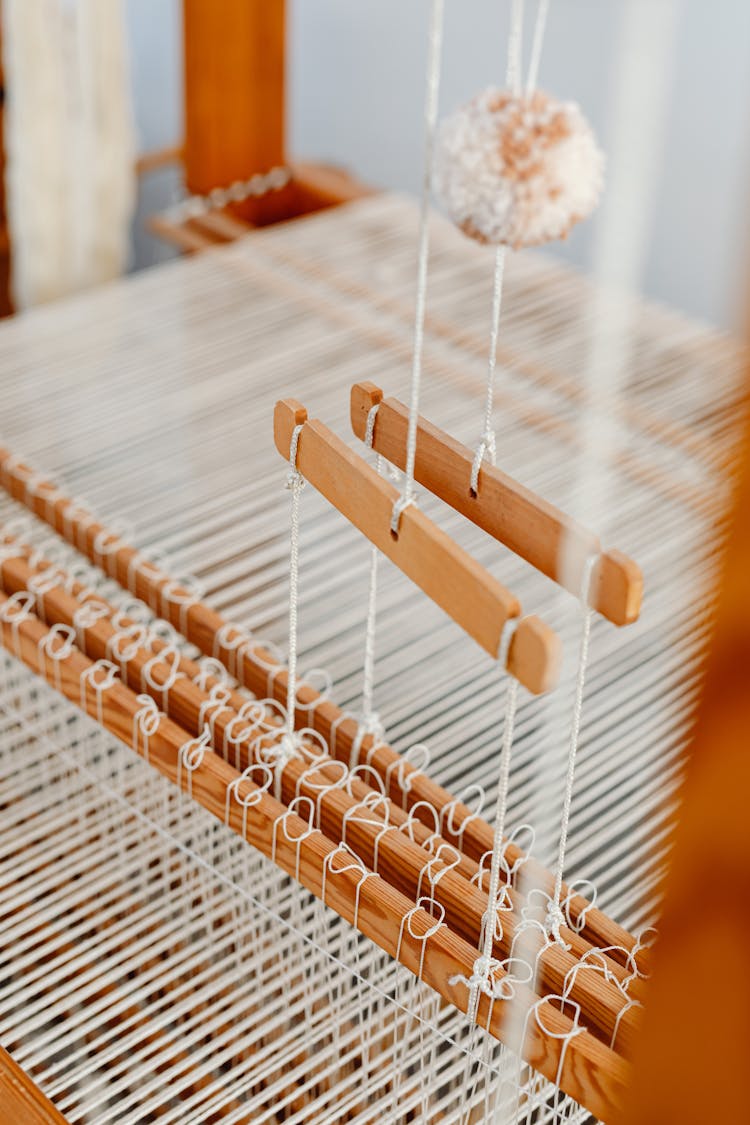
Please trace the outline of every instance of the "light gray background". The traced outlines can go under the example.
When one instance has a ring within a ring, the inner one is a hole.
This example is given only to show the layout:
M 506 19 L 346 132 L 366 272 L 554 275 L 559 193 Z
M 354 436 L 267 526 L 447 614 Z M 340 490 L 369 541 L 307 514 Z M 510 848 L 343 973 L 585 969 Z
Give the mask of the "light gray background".
M 745 292 L 750 174 L 750 0 L 676 0 L 677 16 L 670 73 L 670 103 L 649 224 L 650 238 L 640 286 L 649 295 L 721 325 L 739 327 Z M 373 185 L 418 191 L 422 156 L 422 117 L 428 0 L 291 0 L 289 53 L 291 88 L 288 137 L 290 153 L 348 166 Z M 626 6 L 643 5 L 648 11 L 672 0 L 552 0 L 539 84 L 558 96 L 578 100 L 607 150 L 613 74 Z M 143 151 L 178 142 L 181 132 L 181 81 L 180 0 L 127 0 L 137 121 Z M 501 84 L 505 65 L 509 0 L 447 0 L 441 107 L 445 113 L 488 83 Z M 145 181 L 136 226 L 136 265 L 149 264 L 170 252 L 142 234 L 143 215 L 167 203 L 178 187 L 174 173 L 162 172 Z M 551 251 L 586 268 L 595 231 L 591 222 L 576 230 L 567 245 L 556 244 Z M 527 1 L 530 18 L 535 10 L 534 0 Z

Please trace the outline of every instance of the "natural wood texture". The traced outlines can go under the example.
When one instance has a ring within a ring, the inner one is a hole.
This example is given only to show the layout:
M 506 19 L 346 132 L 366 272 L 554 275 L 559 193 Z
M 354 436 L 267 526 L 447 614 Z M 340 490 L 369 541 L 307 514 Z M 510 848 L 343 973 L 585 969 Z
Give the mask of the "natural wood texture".
M 318 420 L 308 420 L 305 408 L 292 399 L 277 402 L 274 414 L 274 440 L 279 453 L 288 460 L 292 433 L 297 425 L 303 425 L 297 448 L 297 467 L 305 478 L 407 576 L 494 658 L 499 654 L 503 630 L 509 619 L 521 615 L 518 600 L 414 505 L 402 513 L 397 537 L 391 531 L 391 514 L 400 493 Z M 560 648 L 556 635 L 536 619 L 529 626 L 525 620 L 520 622 L 508 655 L 508 670 L 536 694 L 553 687 L 559 670 Z
M 267 793 L 260 790 L 209 749 L 205 750 L 191 769 L 181 765 L 183 747 L 195 740 L 166 716 L 148 740 L 149 763 L 297 880 L 316 897 L 323 899 L 334 911 L 358 929 L 459 1010 L 467 1011 L 468 989 L 464 982 L 471 974 L 476 951 L 466 942 L 372 872 L 367 875 L 318 830 L 312 829 Z M 543 1002 L 543 1022 L 532 1013 L 537 997 L 516 985 L 514 1012 L 526 1012 L 520 1040 L 515 1032 L 512 1043 L 534 1068 L 599 1117 L 607 1118 L 621 1104 L 629 1073 L 628 1064 L 584 1030 L 572 1036 L 573 1024 L 551 1001 Z M 3 644 L 29 667 L 128 746 L 132 747 L 135 718 L 140 706 L 134 693 L 118 680 L 98 693 L 91 687 L 82 693 L 81 680 L 96 668 L 77 648 L 54 662 L 43 656 L 41 646 L 49 629 L 32 614 L 20 622 L 0 624 Z M 491 1001 L 480 992 L 477 1022 L 502 1042 L 512 1033 L 504 1030 L 508 1002 L 500 998 Z M 279 818 L 286 817 L 287 832 L 274 831 Z M 505 974 L 499 968 L 494 975 L 499 982 Z
M 240 682 L 260 698 L 270 696 L 285 704 L 287 692 L 287 672 L 274 656 L 248 635 L 192 596 L 70 498 L 51 481 L 18 460 L 7 450 L 0 447 L 0 485 L 98 566 L 169 621 L 205 654 L 218 656 Z M 389 796 L 413 809 L 428 828 L 435 829 L 421 802 L 427 802 L 441 813 L 441 832 L 478 863 L 493 847 L 493 829 L 466 805 L 403 759 L 388 744 L 379 742 L 375 749 L 372 735 L 362 740 L 360 760 L 367 760 L 385 781 Z M 297 727 L 312 726 L 323 735 L 333 756 L 348 763 L 359 732 L 356 718 L 344 714 L 332 699 L 322 699 L 313 686 L 303 683 L 298 684 L 295 720 Z M 635 950 L 640 970 L 648 971 L 649 951 L 641 948 L 636 938 L 579 894 L 570 900 L 570 917 L 576 921 L 582 918 L 582 933 L 592 944 L 610 948 L 612 957 L 625 966 Z M 536 884 L 550 893 L 554 881 L 552 875 L 533 860 L 528 860 L 527 870 Z M 509 842 L 505 852 L 510 865 L 523 857 L 522 850 Z
M 187 190 L 201 195 L 285 163 L 285 0 L 230 0 L 183 0 L 185 121 L 184 162 Z M 266 200 L 248 201 L 237 212 L 255 223 L 273 217 L 280 201 L 271 195 Z
M 375 189 L 364 183 L 346 169 L 316 163 L 291 161 L 290 166 L 293 176 L 292 185 L 295 190 L 296 202 L 300 214 L 306 214 L 366 197 L 375 193 Z
M 415 466 L 415 478 L 436 495 L 553 580 L 579 596 L 586 560 L 595 553 L 600 556 L 592 574 L 589 604 L 617 626 L 635 622 L 641 609 L 643 578 L 638 564 L 615 549 L 602 552 L 598 537 L 558 509 L 485 460 L 479 472 L 477 495 L 471 493 L 470 485 L 474 452 L 420 416 L 418 424 Z M 409 409 L 396 398 L 383 398 L 383 391 L 373 383 L 364 382 L 354 385 L 351 392 L 351 424 L 356 435 L 364 441 L 368 414 L 373 406 L 378 405 L 373 432 L 373 448 L 394 465 L 405 468 Z
M 746 946 L 750 923 L 750 817 L 747 812 L 750 789 L 750 696 L 748 681 L 750 661 L 750 371 L 746 390 L 744 462 L 736 492 L 732 528 L 728 541 L 713 640 L 707 659 L 707 673 L 677 815 L 672 857 L 664 883 L 665 897 L 643 1032 L 637 1055 L 637 1068 L 623 1121 L 628 1125 L 659 1125 L 670 1120 L 685 1125 L 747 1121 L 747 1066 L 750 1055 L 750 963 Z M 707 895 L 707 908 L 696 912 L 696 903 Z
M 372 190 L 345 171 L 321 165 L 292 163 L 291 168 L 293 178 L 287 186 L 266 198 L 278 197 L 271 216 L 256 214 L 251 222 L 246 207 L 239 215 L 237 207 L 213 210 L 201 216 L 181 221 L 175 219 L 165 212 L 149 216 L 145 224 L 154 234 L 175 245 L 184 252 L 191 253 L 243 237 L 251 232 L 258 225 L 272 221 L 289 220 L 373 194 Z M 267 202 L 264 205 L 267 211 L 271 204 Z
M 67 1120 L 55 1107 L 27 1074 L 1 1046 L 0 1049 L 0 1125 L 67 1125 Z
M 0 563 L 0 586 L 7 595 L 37 588 L 37 606 L 45 623 L 76 627 L 80 647 L 92 660 L 113 659 L 121 666 L 123 678 L 134 691 L 147 691 L 167 714 L 193 735 L 200 734 L 209 715 L 213 747 L 239 769 L 269 760 L 266 752 L 278 744 L 281 728 L 263 738 L 257 719 L 238 716 L 247 700 L 236 693 L 223 693 L 220 705 L 210 694 L 212 683 L 201 689 L 195 681 L 201 669 L 183 657 L 177 666 L 181 675 L 170 687 L 155 688 L 149 683 L 166 684 L 172 663 L 154 661 L 154 655 L 166 647 L 158 642 L 145 648 L 137 643 L 138 631 L 125 636 L 126 650 L 117 647 L 118 632 L 108 617 L 87 620 L 78 613 L 82 594 L 92 607 L 114 613 L 114 609 L 59 568 L 27 563 L 27 554 L 19 544 L 20 557 L 5 557 Z M 434 845 L 425 851 L 420 840 L 399 830 L 408 817 L 394 805 L 389 808 L 387 831 L 382 800 L 358 778 L 342 789 L 339 763 L 319 761 L 317 747 L 310 747 L 317 769 L 301 758 L 289 760 L 279 772 L 281 800 L 287 805 L 297 796 L 308 796 L 318 809 L 319 826 L 335 844 L 345 838 L 364 862 L 415 901 L 427 887 L 426 870 L 434 881 L 433 895 L 445 909 L 447 924 L 478 948 L 488 903 L 486 891 L 469 881 L 478 872 L 475 864 L 469 874 L 454 866 L 459 856 L 453 847 L 441 854 Z M 632 1051 L 638 1027 L 638 1012 L 631 1002 L 639 994 L 638 981 L 631 996 L 612 984 L 599 971 L 602 964 L 615 979 L 624 980 L 625 971 L 602 955 L 591 970 L 580 970 L 572 983 L 568 978 L 581 958 L 593 952 L 590 943 L 563 925 L 561 935 L 570 950 L 555 944 L 543 949 L 538 959 L 540 987 L 545 994 L 566 994 L 582 1007 L 582 1022 L 602 1040 L 627 1056 Z M 512 910 L 501 914 L 502 935 L 494 945 L 494 955 L 500 960 L 510 955 L 522 911 L 530 905 L 513 890 L 508 892 Z M 121 629 L 135 628 L 132 622 L 121 621 Z M 16 541 L 6 539 L 4 546 L 13 549 Z M 537 918 L 543 923 L 544 911 L 540 905 Z
M 182 145 L 173 145 L 158 149 L 147 151 L 136 159 L 136 173 L 140 176 L 149 174 L 164 167 L 182 163 L 184 153 Z

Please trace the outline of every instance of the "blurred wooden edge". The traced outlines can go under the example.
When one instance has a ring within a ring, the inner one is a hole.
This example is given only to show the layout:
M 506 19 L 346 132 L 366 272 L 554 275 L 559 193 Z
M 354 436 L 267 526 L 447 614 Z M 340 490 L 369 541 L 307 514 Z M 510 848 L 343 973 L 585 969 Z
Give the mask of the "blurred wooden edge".
M 750 958 L 746 947 L 750 928 L 750 530 L 750 369 L 744 389 L 745 430 L 730 526 L 723 563 L 714 628 L 705 664 L 706 676 L 685 768 L 668 870 L 663 882 L 663 909 L 653 961 L 653 974 L 646 993 L 643 1029 L 636 1054 L 631 1094 L 616 1125 L 663 1125 L 664 1121 L 690 1125 L 747 1120 L 746 1070 L 750 1054 Z
M 374 190 L 344 170 L 328 166 L 308 163 L 295 163 L 290 166 L 294 177 L 287 186 L 266 196 L 218 211 L 210 211 L 206 215 L 176 223 L 167 212 L 151 215 L 147 221 L 147 227 L 151 232 L 187 253 L 197 252 L 241 237 L 257 227 L 296 218 L 374 194 Z
M 67 1121 L 41 1090 L 2 1047 L 0 1047 L 0 1125 L 66 1125 Z

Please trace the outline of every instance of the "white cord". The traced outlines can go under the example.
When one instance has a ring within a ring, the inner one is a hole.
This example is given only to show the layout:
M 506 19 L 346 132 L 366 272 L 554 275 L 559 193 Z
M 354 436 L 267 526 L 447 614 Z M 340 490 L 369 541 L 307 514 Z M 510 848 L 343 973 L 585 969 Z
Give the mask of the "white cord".
M 405 473 L 401 495 L 394 505 L 390 529 L 395 536 L 398 532 L 401 515 L 406 508 L 414 503 L 414 474 L 422 365 L 428 263 L 429 257 L 429 210 L 433 176 L 433 159 L 438 110 L 444 7 L 443 0 L 432 0 L 428 46 L 427 84 L 425 110 L 425 155 L 419 229 L 418 270 L 410 399 Z
M 504 244 L 496 250 L 493 290 L 490 339 L 483 432 L 475 453 L 471 471 L 470 490 L 473 496 L 478 495 L 479 473 L 485 456 L 489 457 L 490 463 L 494 466 L 496 462 L 496 437 L 492 422 L 493 416 L 497 350 L 507 249 Z M 506 84 L 516 95 L 520 94 L 521 85 L 524 0 L 514 0 L 511 12 L 511 24 L 509 36 L 506 71 Z M 532 93 L 536 86 L 549 4 L 549 0 L 540 0 L 534 29 L 532 49 L 526 88 L 527 94 Z
M 295 728 L 297 662 L 299 576 L 299 497 L 304 484 L 304 479 L 296 467 L 298 441 L 304 425 L 297 425 L 293 431 L 290 444 L 290 467 L 286 486 L 292 491 L 291 516 L 289 600 L 289 640 L 286 731 L 290 738 L 294 738 Z
M 588 604 L 589 593 L 593 568 L 599 556 L 594 555 L 587 560 L 583 572 L 580 595 L 583 619 L 569 747 L 568 760 L 560 833 L 558 856 L 555 871 L 555 882 L 551 905 L 551 924 L 553 929 L 559 929 L 562 913 L 560 903 L 563 873 L 569 826 L 575 770 L 580 733 L 584 689 L 589 650 L 590 635 L 593 612 Z

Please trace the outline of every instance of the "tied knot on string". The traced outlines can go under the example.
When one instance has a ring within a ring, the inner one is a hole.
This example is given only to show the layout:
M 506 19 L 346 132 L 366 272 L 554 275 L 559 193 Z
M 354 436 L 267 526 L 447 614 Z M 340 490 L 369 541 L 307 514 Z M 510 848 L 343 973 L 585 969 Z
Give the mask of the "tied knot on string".
M 474 961 L 472 974 L 468 981 L 469 987 L 477 989 L 488 994 L 491 990 L 491 985 L 490 983 L 492 974 L 498 965 L 498 961 L 484 952 Z
M 359 727 L 362 737 L 372 736 L 378 740 L 383 740 L 385 733 L 385 729 L 378 712 L 374 710 L 370 710 L 362 713 L 360 720 Z
M 496 464 L 496 436 L 494 430 L 486 430 L 481 437 L 473 459 L 470 482 L 470 491 L 472 496 L 476 497 L 478 494 L 479 472 L 486 455 L 493 466 Z
M 286 489 L 298 492 L 304 488 L 306 482 L 303 476 L 296 467 L 293 467 L 288 470 L 285 485 Z
M 302 758 L 303 741 L 299 732 L 286 730 L 278 741 L 267 747 L 262 752 L 262 756 L 265 762 L 273 772 L 274 786 L 274 795 L 277 800 L 281 800 L 282 792 L 282 776 L 286 767 L 291 760 Z
M 560 932 L 560 927 L 565 925 L 565 917 L 562 909 L 559 903 L 553 899 L 550 899 L 547 906 L 544 922 L 544 929 L 548 938 L 569 949 L 568 943 L 565 942 Z

